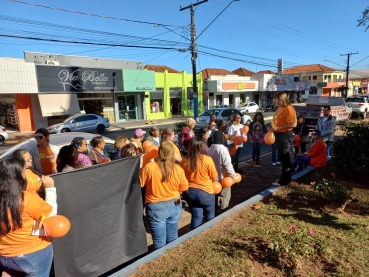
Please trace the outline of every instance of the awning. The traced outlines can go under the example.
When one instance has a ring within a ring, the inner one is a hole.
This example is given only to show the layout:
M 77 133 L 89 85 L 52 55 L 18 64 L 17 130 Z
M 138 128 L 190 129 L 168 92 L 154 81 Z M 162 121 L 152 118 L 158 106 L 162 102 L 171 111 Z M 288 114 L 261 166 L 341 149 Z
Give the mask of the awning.
M 80 110 L 77 97 L 77 94 L 38 94 L 42 115 L 43 117 L 63 115 L 70 115 L 79 114 Z

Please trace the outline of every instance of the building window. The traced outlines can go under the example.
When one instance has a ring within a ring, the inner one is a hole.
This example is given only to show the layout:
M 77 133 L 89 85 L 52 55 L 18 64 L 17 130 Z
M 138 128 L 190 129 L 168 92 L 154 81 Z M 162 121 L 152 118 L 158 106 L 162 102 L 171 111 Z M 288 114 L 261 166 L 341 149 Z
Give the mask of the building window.
M 187 99 L 193 100 L 193 88 L 191 87 L 187 87 Z
M 294 77 L 294 82 L 299 82 L 300 81 L 300 77 Z
M 317 94 L 317 87 L 310 87 L 309 94 Z
M 317 76 L 313 76 L 313 80 L 317 80 Z
M 182 96 L 182 88 L 180 87 L 174 87 L 176 88 L 172 88 L 168 89 L 170 90 L 170 98 L 181 98 Z
M 180 87 L 177 87 L 173 88 L 169 88 L 170 96 L 170 103 L 171 111 L 173 115 L 180 115 L 182 110 L 181 104 L 182 96 L 182 88 Z

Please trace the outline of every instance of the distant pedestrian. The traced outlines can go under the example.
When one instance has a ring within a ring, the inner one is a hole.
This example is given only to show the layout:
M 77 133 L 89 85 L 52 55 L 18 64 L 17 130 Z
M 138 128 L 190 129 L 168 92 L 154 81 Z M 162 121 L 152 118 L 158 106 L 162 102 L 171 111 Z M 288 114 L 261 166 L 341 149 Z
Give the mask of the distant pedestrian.
M 161 137 L 161 143 L 165 142 L 169 142 L 172 146 L 174 151 L 175 151 L 175 159 L 178 163 L 182 161 L 182 157 L 180 151 L 178 147 L 174 142 L 175 137 L 175 133 L 173 129 L 171 128 L 167 128 L 163 130 Z
M 282 162 L 281 161 L 279 157 L 277 152 L 277 148 L 276 143 L 273 143 L 271 147 L 272 149 L 272 164 L 273 166 L 278 165 Z
M 231 140 L 237 137 L 243 138 L 243 124 L 241 124 L 241 115 L 237 114 L 236 114 L 234 118 L 235 121 L 234 122 L 228 129 L 228 134 Z M 243 173 L 243 171 L 238 168 L 239 161 L 239 157 L 242 149 L 243 149 L 243 142 L 241 141 L 238 145 L 238 147 L 234 156 L 232 156 L 232 163 L 235 171 L 239 173 Z
M 231 114 L 229 117 L 227 124 L 228 124 L 228 127 L 226 132 L 228 133 L 228 130 L 230 127 L 231 126 L 234 124 L 235 124 L 235 118 L 236 114 Z
M 272 124 L 269 128 L 269 130 L 273 131 L 275 136 L 275 141 L 277 148 L 278 152 L 278 156 L 282 162 L 282 172 L 281 177 L 279 181 L 273 183 L 273 185 L 288 185 L 291 181 L 291 169 L 290 150 L 290 146 L 293 141 L 292 136 L 292 129 L 297 126 L 296 112 L 293 106 L 289 102 L 288 96 L 286 92 L 281 92 L 276 95 L 276 99 L 278 108 L 274 115 L 272 120 Z
M 296 158 L 300 148 L 301 148 L 301 153 L 305 153 L 306 151 L 306 147 L 310 140 L 309 135 L 309 129 L 307 125 L 305 124 L 304 117 L 300 116 L 299 116 L 297 120 L 297 125 L 293 130 L 294 134 L 301 137 L 300 138 L 299 145 L 295 145 L 295 158 Z
M 267 131 L 265 126 L 263 114 L 261 112 L 257 112 L 254 116 L 253 120 L 250 125 L 249 131 L 249 135 L 250 141 L 252 144 L 253 149 L 252 152 L 252 165 L 260 165 L 260 152 L 261 146 L 264 141 L 264 137 Z
M 329 106 L 324 106 L 323 109 L 323 116 L 319 118 L 315 127 L 315 129 L 320 131 L 321 132 L 321 136 L 324 142 L 325 142 L 327 146 L 326 155 L 327 153 L 327 158 L 331 158 L 330 152 L 331 148 L 334 138 L 335 134 L 336 120 L 331 114 L 331 107 Z
M 145 131 L 140 128 L 135 130 L 134 136 L 135 137 L 131 138 L 131 142 L 135 142 L 136 143 L 138 147 L 138 151 L 141 153 L 143 153 L 144 152 L 142 144 L 143 138 L 144 140 L 144 136 L 146 133 L 146 131 Z
M 194 129 L 196 125 L 196 121 L 192 118 L 188 118 L 186 121 L 186 126 L 184 127 L 182 127 L 180 136 L 181 140 L 182 150 L 181 148 L 181 153 L 183 156 L 187 155 L 189 144 L 192 138 L 195 136 Z

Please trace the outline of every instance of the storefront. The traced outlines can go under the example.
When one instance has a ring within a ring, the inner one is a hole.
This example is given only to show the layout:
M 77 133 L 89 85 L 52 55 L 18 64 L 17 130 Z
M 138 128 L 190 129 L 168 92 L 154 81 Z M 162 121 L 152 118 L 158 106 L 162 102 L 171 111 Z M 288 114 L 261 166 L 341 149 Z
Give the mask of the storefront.
M 122 70 L 94 68 L 73 67 L 46 65 L 36 65 L 36 69 L 38 85 L 40 110 L 43 117 L 47 117 L 48 125 L 54 124 L 61 121 L 70 115 L 82 113 L 91 113 L 103 116 L 109 119 L 110 122 L 115 122 L 114 103 L 114 97 L 115 93 L 123 92 Z
M 209 104 L 208 105 L 210 109 L 212 106 L 221 105 L 228 105 L 231 107 L 237 107 L 241 104 L 246 102 L 255 101 L 255 99 L 259 97 L 258 90 L 258 81 L 254 81 L 230 80 L 211 80 L 207 81 L 208 95 L 209 93 L 208 100 Z
M 156 91 L 155 80 L 155 72 L 150 70 L 141 70 L 123 69 L 123 84 L 124 92 L 115 93 L 115 105 L 116 115 L 117 121 L 123 121 L 141 119 L 145 119 L 147 112 L 145 108 L 149 103 L 151 106 L 151 111 L 157 113 L 160 111 L 160 104 L 156 103 L 160 100 L 157 99 L 151 103 L 149 98 L 145 98 L 145 92 L 149 93 Z
M 22 132 L 27 132 L 35 130 L 35 127 L 33 115 L 32 101 L 31 99 L 33 95 L 37 96 L 37 84 L 34 64 L 25 63 L 23 59 L 4 58 L 0 58 L 0 125 L 12 129 L 18 130 Z

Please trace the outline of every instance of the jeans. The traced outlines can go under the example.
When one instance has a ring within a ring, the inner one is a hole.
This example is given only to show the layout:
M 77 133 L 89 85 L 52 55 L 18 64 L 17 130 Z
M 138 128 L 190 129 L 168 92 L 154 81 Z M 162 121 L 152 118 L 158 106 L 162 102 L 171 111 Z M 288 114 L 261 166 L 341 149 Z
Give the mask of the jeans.
M 282 163 L 282 172 L 280 180 L 280 185 L 285 185 L 291 182 L 291 167 L 290 152 L 289 154 L 291 143 L 293 142 L 292 131 L 287 131 L 289 132 L 274 132 L 275 136 L 275 142 L 277 149 L 278 153 L 278 157 L 281 159 Z
M 303 166 L 305 165 L 309 166 L 310 164 L 311 157 L 307 156 L 300 156 L 295 159 L 296 160 L 292 163 L 291 167 L 291 171 L 293 171 L 297 168 L 295 167 L 298 166 L 298 172 L 302 171 L 303 170 Z
M 182 210 L 182 204 L 180 200 L 178 205 L 175 204 L 176 199 L 172 199 L 172 200 L 146 204 L 146 214 L 152 237 L 155 249 L 161 248 L 168 243 L 178 238 L 178 224 Z
M 210 194 L 200 189 L 196 188 L 189 188 L 188 193 L 188 204 L 192 215 L 191 222 L 191 228 L 194 229 L 201 225 L 203 220 L 204 215 L 207 222 L 215 217 L 215 194 Z
M 280 162 L 280 160 L 279 155 L 277 158 L 277 150 L 276 143 L 275 143 L 273 144 L 272 145 L 272 163 Z
M 32 253 L 15 257 L 8 257 L 0 256 L 0 265 L 3 269 L 7 273 L 12 276 L 33 277 L 49 277 L 51 267 L 53 259 L 53 247 L 51 243 L 50 245 L 43 249 Z
M 231 162 L 233 166 L 235 171 L 239 170 L 238 169 L 239 158 L 241 151 L 243 147 L 239 147 L 236 151 L 236 154 L 233 156 L 231 156 Z
M 325 144 L 326 142 L 327 149 L 326 150 L 327 156 L 330 156 L 330 152 L 332 144 L 332 141 L 326 141 Z
M 252 143 L 253 150 L 252 153 L 252 157 L 253 161 L 259 161 L 260 155 L 260 153 L 261 143 Z

